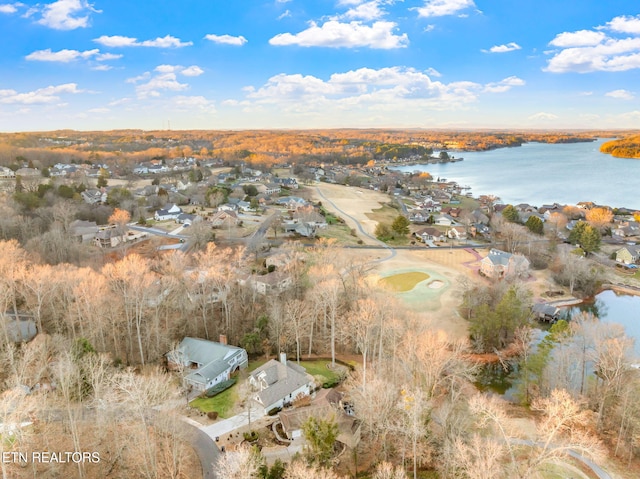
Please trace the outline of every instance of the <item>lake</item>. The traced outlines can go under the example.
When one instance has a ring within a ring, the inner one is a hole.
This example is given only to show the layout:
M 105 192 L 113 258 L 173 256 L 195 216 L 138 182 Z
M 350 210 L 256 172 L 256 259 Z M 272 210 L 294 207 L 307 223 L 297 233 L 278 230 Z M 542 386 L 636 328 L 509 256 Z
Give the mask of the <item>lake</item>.
M 607 206 L 640 209 L 640 199 L 637 182 L 640 178 L 640 159 L 615 158 L 599 152 L 599 147 L 607 139 L 600 139 L 594 142 L 562 144 L 527 143 L 520 147 L 504 148 L 481 152 L 455 152 L 455 156 L 464 158 L 462 162 L 422 165 L 412 165 L 395 168 L 400 171 L 428 171 L 433 177 L 456 181 L 461 186 L 470 186 L 474 197 L 486 194 L 498 195 L 503 202 L 512 204 L 527 203 L 538 206 L 555 202 L 563 204 L 576 204 L 581 201 L 590 201 Z
M 593 302 L 586 303 L 566 309 L 569 315 L 582 311 L 589 311 L 598 317 L 600 321 L 620 324 L 624 326 L 626 335 L 635 339 L 635 353 L 640 359 L 640 296 L 635 296 L 617 293 L 611 290 L 606 290 L 596 295 Z M 501 395 L 508 400 L 516 400 L 519 379 L 517 366 L 513 365 L 514 369 L 505 372 L 499 363 L 482 366 L 476 379 L 476 386 L 482 391 L 488 390 Z M 542 339 L 545 331 L 540 331 L 538 338 Z
M 640 358 L 640 296 L 635 296 L 617 293 L 611 290 L 606 290 L 595 296 L 593 303 L 586 303 L 571 309 L 574 311 L 587 311 L 591 312 L 598 317 L 601 321 L 621 324 L 625 329 L 626 335 L 635 339 L 635 349 L 636 353 Z

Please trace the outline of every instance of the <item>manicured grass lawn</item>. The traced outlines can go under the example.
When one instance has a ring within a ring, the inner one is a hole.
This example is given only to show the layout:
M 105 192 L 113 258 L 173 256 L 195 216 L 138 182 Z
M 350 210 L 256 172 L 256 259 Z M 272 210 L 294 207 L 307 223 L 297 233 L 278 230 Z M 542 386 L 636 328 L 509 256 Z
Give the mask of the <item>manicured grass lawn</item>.
M 205 413 L 217 411 L 220 418 L 228 418 L 234 415 L 234 407 L 239 400 L 238 393 L 239 383 L 243 380 L 239 380 L 234 386 L 211 398 L 197 398 L 190 402 L 190 406 L 198 409 Z M 339 374 L 326 368 L 328 361 L 301 361 L 300 365 L 306 368 L 307 372 L 313 376 L 321 376 L 325 378 L 325 382 L 335 382 L 340 378 Z M 246 372 L 250 372 L 267 362 L 262 358 L 250 362 Z
M 217 411 L 222 418 L 227 418 L 233 415 L 233 409 L 238 400 L 238 382 L 234 386 L 211 398 L 197 398 L 190 402 L 190 406 L 197 408 L 206 413 L 208 412 Z M 250 372 L 262 365 L 267 361 L 263 358 L 251 361 L 250 360 L 248 367 L 245 371 Z
M 197 398 L 190 402 L 190 406 L 197 408 L 206 413 L 208 412 L 217 411 L 220 417 L 227 418 L 231 416 L 231 412 L 238 399 L 237 394 L 237 384 L 217 395 L 212 398 Z
M 301 361 L 300 365 L 306 369 L 308 373 L 314 376 L 320 376 L 324 377 L 326 381 L 331 383 L 335 382 L 340 379 L 340 374 L 327 368 L 329 361 L 325 360 L 320 360 L 316 361 Z
M 397 274 L 387 277 L 381 279 L 379 282 L 396 292 L 404 292 L 412 290 L 418 283 L 427 279 L 431 276 L 423 272 L 415 272 L 409 272 Z

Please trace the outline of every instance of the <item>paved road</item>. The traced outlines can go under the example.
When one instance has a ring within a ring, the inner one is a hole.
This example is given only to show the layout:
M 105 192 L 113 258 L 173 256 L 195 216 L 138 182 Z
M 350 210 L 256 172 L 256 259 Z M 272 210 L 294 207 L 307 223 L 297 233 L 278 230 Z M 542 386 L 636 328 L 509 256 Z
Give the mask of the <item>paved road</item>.
M 128 227 L 133 230 L 138 231 L 145 232 L 149 234 L 159 236 L 181 240 L 181 245 L 174 248 L 186 252 L 190 247 L 188 240 L 189 236 L 178 234 L 169 233 L 163 230 L 157 229 L 158 228 L 145 227 L 132 224 L 129 224 Z
M 328 203 L 337 211 L 343 216 L 347 217 L 355 223 L 357 228 L 363 236 L 371 239 L 377 243 L 380 247 L 389 251 L 391 253 L 387 257 L 372 261 L 371 263 L 380 263 L 388 260 L 396 256 L 397 253 L 396 250 L 383 242 L 379 240 L 365 231 L 361 224 L 358 220 L 341 209 L 331 200 L 325 196 L 323 192 L 317 187 L 316 188 L 317 193 L 322 197 L 324 201 Z
M 608 472 L 604 470 L 592 461 L 584 456 L 573 450 L 567 450 L 568 455 L 583 463 L 586 466 L 592 470 L 599 479 L 612 479 Z M 545 447 L 545 443 L 540 442 L 536 442 L 526 439 L 509 438 L 509 442 L 513 444 L 530 446 L 535 447 Z

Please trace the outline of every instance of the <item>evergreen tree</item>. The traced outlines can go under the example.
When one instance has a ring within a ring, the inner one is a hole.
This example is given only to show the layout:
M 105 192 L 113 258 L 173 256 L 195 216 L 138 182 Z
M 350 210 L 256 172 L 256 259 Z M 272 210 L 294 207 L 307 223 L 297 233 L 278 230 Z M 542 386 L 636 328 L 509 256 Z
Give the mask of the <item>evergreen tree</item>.
M 394 220 L 391 226 L 392 230 L 399 235 L 406 236 L 409 232 L 409 228 L 410 222 L 405 216 L 399 215 Z
M 542 220 L 536 216 L 530 216 L 526 221 L 525 225 L 531 232 L 535 234 L 542 235 L 544 231 L 544 225 Z
M 520 223 L 521 221 L 519 214 L 517 210 L 514 206 L 509 204 L 503 209 L 502 213 L 502 217 L 506 220 L 513 223 Z

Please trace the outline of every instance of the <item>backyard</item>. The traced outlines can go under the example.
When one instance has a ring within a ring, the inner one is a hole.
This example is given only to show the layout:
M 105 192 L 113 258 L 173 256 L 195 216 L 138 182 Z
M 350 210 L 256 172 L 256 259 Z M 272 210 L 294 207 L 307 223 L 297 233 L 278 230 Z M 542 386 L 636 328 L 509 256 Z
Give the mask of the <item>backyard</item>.
M 239 389 L 244 381 L 241 379 L 235 385 L 211 398 L 199 397 L 193 400 L 188 405 L 199 410 L 204 413 L 217 412 L 220 418 L 228 418 L 236 414 L 235 406 L 240 402 Z M 300 361 L 300 365 L 306 369 L 308 373 L 328 387 L 332 387 L 339 383 L 343 376 L 344 367 L 340 367 L 335 370 L 330 370 L 327 366 L 327 360 L 314 360 L 312 361 Z M 241 374 L 246 375 L 267 362 L 263 358 L 249 362 L 248 368 Z

